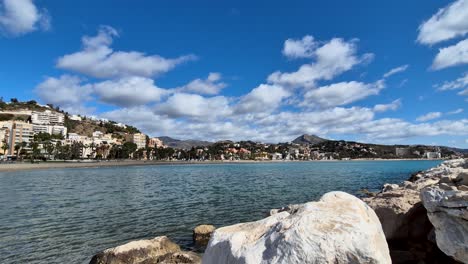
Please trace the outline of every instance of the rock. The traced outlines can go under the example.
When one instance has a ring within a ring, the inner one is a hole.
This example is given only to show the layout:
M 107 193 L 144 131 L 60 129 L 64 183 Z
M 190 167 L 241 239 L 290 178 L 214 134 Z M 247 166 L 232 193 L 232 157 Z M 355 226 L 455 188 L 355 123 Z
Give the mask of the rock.
M 459 173 L 455 180 L 455 181 L 457 184 L 458 185 L 468 185 L 468 172 L 463 172 Z
M 452 177 L 450 176 L 444 176 L 440 179 L 439 183 L 452 184 L 454 183 Z
M 458 190 L 463 191 L 468 191 L 468 186 L 464 185 L 460 185 L 459 187 L 458 185 Z
M 150 240 L 143 240 L 133 241 L 126 244 L 105 250 L 97 254 L 91 259 L 90 264 L 128 264 L 161 263 L 201 263 L 201 258 L 193 252 L 183 252 L 178 245 L 174 243 L 165 236 L 161 236 Z
M 326 194 L 317 202 L 311 202 L 303 204 L 291 212 L 286 211 L 278 212 L 269 217 L 255 222 L 245 223 L 219 228 L 214 232 L 203 257 L 203 264 L 234 263 L 289 263 L 293 264 L 318 263 L 391 263 L 388 247 L 380 224 L 377 217 L 371 208 L 354 196 L 341 192 L 331 192 Z
M 456 188 L 453 184 L 451 185 L 450 185 L 446 183 L 440 183 L 439 186 L 441 189 L 451 191 L 456 191 L 458 190 L 457 187 Z
M 446 190 L 439 185 L 424 188 L 421 192 L 421 199 L 428 212 L 428 216 L 435 229 L 435 238 L 439 249 L 449 256 L 464 263 L 468 263 L 468 192 L 459 190 Z
M 193 231 L 193 240 L 196 246 L 201 247 L 205 247 L 208 243 L 213 232 L 214 232 L 215 228 L 213 225 L 198 225 Z
M 384 186 L 382 192 L 386 192 L 395 190 L 399 188 L 399 185 L 395 184 L 384 184 Z
M 392 240 L 407 239 L 411 238 L 416 239 L 420 237 L 425 237 L 425 234 L 430 231 L 431 227 L 426 215 L 426 211 L 420 201 L 419 192 L 411 189 L 400 189 L 390 192 L 378 194 L 376 197 L 363 199 L 376 213 L 382 225 L 383 230 L 387 240 Z

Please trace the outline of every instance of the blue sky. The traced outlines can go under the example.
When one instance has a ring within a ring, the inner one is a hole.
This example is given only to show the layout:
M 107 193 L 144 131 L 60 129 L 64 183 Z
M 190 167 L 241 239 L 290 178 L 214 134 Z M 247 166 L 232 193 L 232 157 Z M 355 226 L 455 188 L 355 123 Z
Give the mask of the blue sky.
M 114 0 L 104 1 L 0 0 L 0 91 L 5 100 L 14 97 L 24 100 L 35 99 L 42 103 L 53 103 L 70 112 L 96 116 L 136 125 L 152 136 L 166 135 L 176 137 L 214 140 L 227 139 L 250 139 L 269 142 L 288 141 L 303 133 L 315 134 L 330 138 L 392 144 L 399 143 L 420 143 L 468 147 L 468 118 L 465 109 L 468 102 L 468 1 L 287 1 L 133 1 Z

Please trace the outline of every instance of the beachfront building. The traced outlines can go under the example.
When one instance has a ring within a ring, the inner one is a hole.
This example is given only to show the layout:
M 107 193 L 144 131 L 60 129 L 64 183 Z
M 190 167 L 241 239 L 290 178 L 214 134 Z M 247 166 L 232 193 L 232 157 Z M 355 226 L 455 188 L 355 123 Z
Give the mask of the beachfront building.
M 127 134 L 125 138 L 129 142 L 135 143 L 137 145 L 137 149 L 146 148 L 146 135 L 142 133 L 138 133 L 134 134 Z

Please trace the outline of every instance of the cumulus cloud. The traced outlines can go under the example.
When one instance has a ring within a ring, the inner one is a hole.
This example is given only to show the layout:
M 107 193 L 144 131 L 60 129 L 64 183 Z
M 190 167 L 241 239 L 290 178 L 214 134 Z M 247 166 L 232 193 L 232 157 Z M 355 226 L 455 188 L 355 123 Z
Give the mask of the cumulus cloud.
M 221 82 L 221 74 L 219 73 L 211 72 L 206 79 L 196 79 L 190 82 L 182 87 L 178 88 L 182 91 L 191 92 L 208 95 L 214 95 L 219 94 L 221 90 L 227 86 L 227 84 L 223 82 Z
M 409 66 L 410 65 L 403 65 L 392 69 L 383 75 L 384 78 L 387 78 L 391 76 L 392 75 L 402 72 L 406 71 Z
M 439 118 L 443 115 L 442 114 L 441 112 L 430 112 L 426 114 L 418 117 L 416 120 L 422 122 L 423 122 Z
M 229 105 L 228 99 L 222 96 L 210 97 L 205 97 L 195 94 L 179 93 L 175 93 L 167 99 L 167 101 L 156 106 L 155 113 L 159 115 L 164 115 L 173 118 L 184 118 L 207 119 L 211 120 L 220 116 L 224 116 L 229 115 L 231 111 Z
M 117 31 L 113 28 L 108 26 L 102 26 L 96 36 L 92 37 L 86 36 L 82 38 L 83 50 L 78 52 L 66 55 L 59 58 L 56 66 L 62 69 L 71 70 L 98 78 L 105 78 L 133 76 L 148 77 L 153 77 L 169 71 L 181 63 L 195 59 L 195 55 L 187 55 L 171 59 L 167 59 L 157 55 L 147 55 L 141 52 L 133 51 L 115 51 L 109 46 L 113 43 L 113 38 L 119 36 Z
M 88 84 L 83 84 L 83 80 L 78 77 L 69 75 L 63 75 L 58 78 L 50 77 L 47 78 L 35 88 L 34 92 L 38 95 L 40 99 L 46 103 L 57 105 L 70 112 L 86 114 L 92 110 L 85 107 L 84 104 L 87 101 L 92 99 L 91 95 L 92 91 L 92 85 Z
M 428 20 L 421 24 L 419 28 L 419 34 L 417 40 L 419 43 L 432 45 L 439 42 L 466 35 L 468 32 L 468 0 L 458 0 L 441 9 Z
M 367 62 L 373 58 L 373 54 L 366 54 L 362 56 L 358 56 L 357 53 L 356 40 L 348 41 L 339 38 L 335 38 L 310 52 L 312 53 L 315 60 L 313 63 L 302 65 L 296 72 L 284 73 L 279 71 L 275 72 L 268 77 L 269 83 L 295 88 L 296 87 L 304 87 L 309 88 L 315 86 L 317 81 L 322 80 L 330 80 L 334 77 L 344 72 L 349 70 L 354 66 L 363 62 Z
M 264 84 L 262 84 L 255 88 L 241 99 L 236 108 L 236 113 L 241 114 L 252 113 L 271 112 L 278 108 L 283 100 L 291 95 L 287 90 L 280 86 Z
M 39 10 L 35 5 L 32 0 L 0 0 L 0 31 L 13 36 L 18 36 L 37 30 L 37 29 L 48 30 L 50 26 L 50 18 L 46 9 Z
M 293 39 L 287 39 L 284 44 L 283 51 L 282 50 L 283 55 L 287 57 L 292 59 L 299 58 L 312 58 L 314 55 L 315 50 L 318 44 L 314 40 L 313 36 L 307 35 L 301 39 L 297 40 Z
M 94 91 L 102 102 L 108 103 L 113 105 L 126 107 L 142 105 L 152 102 L 155 102 L 160 100 L 162 96 L 167 95 L 170 91 L 155 86 L 154 80 L 142 77 L 125 77 L 117 80 L 110 80 L 98 83 L 94 85 Z
M 434 70 L 438 70 L 454 66 L 456 66 L 468 63 L 468 39 L 466 39 L 461 41 L 454 45 L 445 48 L 441 48 L 435 58 L 431 67 Z
M 375 105 L 373 109 L 375 113 L 376 112 L 383 112 L 390 111 L 390 110 L 394 111 L 400 108 L 402 104 L 401 99 L 397 99 L 388 104 L 379 104 Z
M 377 95 L 384 86 L 383 80 L 375 83 L 367 84 L 360 82 L 352 81 L 350 82 L 344 82 L 336 83 L 318 88 L 307 92 L 304 95 L 304 102 L 300 105 L 311 107 L 326 108 L 349 104 L 356 101 L 360 100 L 372 95 Z

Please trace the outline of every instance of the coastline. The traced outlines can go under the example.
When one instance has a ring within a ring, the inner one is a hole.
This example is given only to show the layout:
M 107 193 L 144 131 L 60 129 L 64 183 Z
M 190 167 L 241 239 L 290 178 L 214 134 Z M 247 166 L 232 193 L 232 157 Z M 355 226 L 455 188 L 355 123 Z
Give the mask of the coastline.
M 429 159 L 355 159 L 353 160 L 245 160 L 203 161 L 169 161 L 153 160 L 149 161 L 147 160 L 123 160 L 101 161 L 51 161 L 35 163 L 22 162 L 14 163 L 0 163 L 0 172 L 13 172 L 17 171 L 40 170 L 56 169 L 77 168 L 98 168 L 128 166 L 145 166 L 168 165 L 201 165 L 232 164 L 251 164 L 274 163 L 285 163 L 308 162 L 353 162 L 376 161 L 404 161 L 425 160 Z

